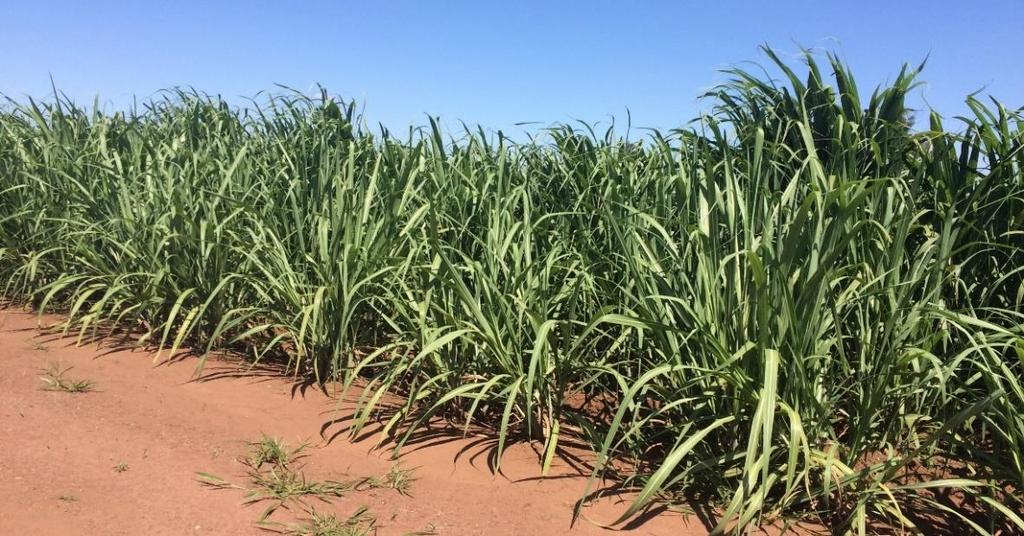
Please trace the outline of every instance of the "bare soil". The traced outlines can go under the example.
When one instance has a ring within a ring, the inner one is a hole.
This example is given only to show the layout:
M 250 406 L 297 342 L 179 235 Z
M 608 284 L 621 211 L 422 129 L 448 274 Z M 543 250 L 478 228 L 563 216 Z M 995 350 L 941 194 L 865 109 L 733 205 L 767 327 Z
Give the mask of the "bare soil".
M 154 355 L 144 351 L 113 350 L 92 345 L 76 346 L 73 339 L 40 333 L 36 315 L 10 309 L 0 311 L 0 535 L 228 535 L 267 534 L 254 524 L 267 504 L 243 505 L 244 491 L 207 488 L 197 480 L 196 472 L 211 473 L 242 484 L 245 470 L 237 459 L 246 453 L 246 444 L 264 434 L 283 438 L 293 445 L 310 442 L 304 470 L 311 478 L 340 480 L 385 474 L 393 464 L 388 450 L 374 450 L 375 436 L 353 442 L 328 423 L 339 418 L 336 401 L 315 388 L 303 389 L 288 378 L 224 362 L 209 362 L 200 381 L 194 377 L 195 359 L 154 362 Z M 556 460 L 549 478 L 540 478 L 536 454 L 529 445 L 514 445 L 503 458 L 500 475 L 490 470 L 487 461 L 494 438 L 453 436 L 443 433 L 404 449 L 400 465 L 416 470 L 409 497 L 388 489 L 352 492 L 329 503 L 313 502 L 318 509 L 346 515 L 365 505 L 377 518 L 378 535 L 403 534 L 432 528 L 438 535 L 659 534 L 687 535 L 706 534 L 708 529 L 696 518 L 663 511 L 615 533 L 583 518 L 571 526 L 572 509 L 586 486 L 586 476 L 568 460 Z M 76 394 L 42 390 L 41 371 L 54 362 L 73 367 L 68 376 L 95 381 L 94 391 Z M 622 498 L 603 500 L 585 510 L 588 519 L 610 522 L 627 506 Z M 285 522 L 302 512 L 296 508 L 273 515 Z M 43 325 L 59 319 L 43 317 Z

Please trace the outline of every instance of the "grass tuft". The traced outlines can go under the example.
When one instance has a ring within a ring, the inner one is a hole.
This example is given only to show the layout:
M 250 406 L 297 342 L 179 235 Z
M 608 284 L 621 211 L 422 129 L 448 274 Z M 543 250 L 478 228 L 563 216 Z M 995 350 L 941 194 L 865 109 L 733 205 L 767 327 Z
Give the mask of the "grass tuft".
M 309 479 L 300 467 L 296 467 L 296 462 L 303 457 L 301 453 L 306 448 L 305 444 L 290 449 L 282 440 L 263 435 L 258 441 L 249 443 L 250 454 L 238 461 L 247 467 L 246 473 L 248 481 L 246 485 L 234 484 L 218 476 L 207 473 L 197 473 L 198 479 L 205 485 L 219 489 L 237 489 L 245 492 L 244 504 L 250 504 L 268 501 L 272 504 L 266 509 L 261 517 L 262 522 L 278 509 L 284 507 L 293 502 L 306 506 L 306 499 L 326 500 L 339 497 L 364 485 L 365 479 L 356 479 L 349 481 L 325 480 L 321 481 Z
M 394 464 L 383 477 L 371 477 L 366 480 L 364 486 L 372 489 L 377 488 L 390 489 L 394 490 L 403 495 L 409 495 L 413 483 L 416 479 L 414 475 L 414 470 L 401 467 L 399 464 Z
M 307 518 L 300 522 L 291 524 L 273 523 L 266 522 L 259 524 L 262 528 L 290 536 L 371 536 L 377 533 L 376 528 L 376 518 L 363 506 L 347 517 L 340 517 L 334 514 L 323 513 L 311 508 L 307 512 Z
M 59 363 L 53 362 L 42 373 L 41 379 L 43 383 L 42 390 L 63 392 L 75 394 L 90 392 L 95 390 L 95 382 L 87 379 L 76 379 L 68 377 L 67 374 L 73 367 L 62 368 Z
M 291 449 L 283 440 L 264 435 L 257 441 L 248 444 L 250 451 L 247 457 L 241 461 L 251 469 L 258 470 L 265 465 L 269 465 L 281 468 L 286 468 L 303 457 L 303 452 L 309 445 L 303 444 Z

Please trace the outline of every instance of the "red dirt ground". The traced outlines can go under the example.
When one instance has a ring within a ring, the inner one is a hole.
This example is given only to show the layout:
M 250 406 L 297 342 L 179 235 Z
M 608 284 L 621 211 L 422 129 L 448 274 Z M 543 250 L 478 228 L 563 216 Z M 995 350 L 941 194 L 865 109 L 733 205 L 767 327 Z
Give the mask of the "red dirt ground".
M 108 351 L 94 345 L 75 347 L 74 341 L 40 333 L 36 316 L 20 311 L 0 309 L 0 535 L 225 535 L 268 534 L 253 525 L 267 504 L 242 505 L 244 491 L 211 489 L 197 482 L 196 471 L 204 471 L 242 484 L 244 469 L 236 459 L 245 453 L 246 443 L 266 434 L 286 439 L 291 444 L 311 441 L 305 469 L 312 477 L 341 479 L 383 475 L 392 465 L 387 451 L 371 451 L 374 439 L 350 442 L 344 434 L 330 443 L 321 438 L 321 426 L 331 418 L 336 403 L 314 388 L 294 395 L 290 379 L 220 363 L 209 363 L 204 374 L 210 381 L 193 381 L 194 359 L 154 366 L 153 355 L 140 351 Z M 471 439 L 453 438 L 403 450 L 402 467 L 417 468 L 410 498 L 388 489 L 355 492 L 317 507 L 346 515 L 365 505 L 376 515 L 380 535 L 403 534 L 433 527 L 439 535 L 480 535 L 616 534 L 583 519 L 570 528 L 572 507 L 585 487 L 585 477 L 557 460 L 550 478 L 540 479 L 536 457 L 526 445 L 511 449 L 502 460 L 502 476 L 488 470 L 486 448 Z M 664 512 L 618 534 L 706 535 L 707 529 L 695 518 Z M 68 376 L 95 380 L 97 391 L 77 394 L 41 390 L 40 371 L 54 361 L 73 368 Z M 588 517 L 609 522 L 626 506 L 608 501 L 587 509 Z M 118 464 L 128 464 L 126 472 L 114 471 Z M 273 517 L 288 520 L 288 512 Z

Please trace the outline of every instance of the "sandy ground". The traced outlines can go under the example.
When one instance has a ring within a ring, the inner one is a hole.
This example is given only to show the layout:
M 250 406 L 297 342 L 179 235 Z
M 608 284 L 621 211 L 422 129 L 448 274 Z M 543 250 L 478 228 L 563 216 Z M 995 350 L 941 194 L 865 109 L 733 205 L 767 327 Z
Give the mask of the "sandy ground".
M 246 370 L 226 363 L 209 363 L 204 373 L 206 381 L 193 381 L 194 359 L 154 365 L 153 355 L 142 351 L 113 351 L 93 345 L 76 347 L 73 340 L 40 333 L 35 315 L 13 310 L 0 310 L 0 535 L 226 535 L 269 534 L 253 525 L 267 504 L 243 505 L 244 491 L 210 489 L 197 481 L 196 472 L 207 472 L 244 484 L 244 467 L 236 460 L 246 452 L 246 443 L 266 434 L 283 438 L 293 444 L 311 442 L 304 471 L 313 478 L 338 480 L 383 475 L 392 465 L 388 451 L 373 451 L 374 438 L 350 442 L 345 434 L 328 442 L 338 428 L 321 429 L 334 415 L 336 403 L 315 389 L 299 390 L 285 377 Z M 665 512 L 651 517 L 628 530 L 610 531 L 582 519 L 570 527 L 572 507 L 585 488 L 585 478 L 563 461 L 556 461 L 551 477 L 540 479 L 536 457 L 526 444 L 511 449 L 504 457 L 500 476 L 490 471 L 486 462 L 490 440 L 442 436 L 403 450 L 402 466 L 416 469 L 410 497 L 388 489 L 354 492 L 328 503 L 315 503 L 319 509 L 346 515 L 365 505 L 377 518 L 378 535 L 404 534 L 433 528 L 438 535 L 657 534 L 707 534 L 707 529 L 695 518 Z M 75 367 L 67 375 L 96 381 L 96 392 L 77 394 L 41 390 L 40 371 L 53 362 Z M 594 520 L 611 521 L 626 505 L 608 500 L 586 510 Z M 283 521 L 298 510 L 274 514 Z

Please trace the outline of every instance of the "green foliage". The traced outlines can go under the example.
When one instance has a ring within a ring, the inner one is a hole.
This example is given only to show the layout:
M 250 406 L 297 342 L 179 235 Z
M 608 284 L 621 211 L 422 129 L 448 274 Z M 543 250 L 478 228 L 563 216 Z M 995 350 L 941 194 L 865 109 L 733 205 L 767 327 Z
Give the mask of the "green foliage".
M 9 104 L 0 118 L 0 285 L 6 298 L 68 315 L 66 330 L 81 337 L 128 330 L 173 356 L 184 344 L 201 355 L 224 347 L 247 352 L 254 361 L 282 358 L 290 370 L 359 390 L 352 435 L 383 414 L 384 431 L 398 450 L 434 417 L 494 429 L 500 454 L 510 441 L 539 441 L 541 470 L 547 471 L 566 437 L 591 442 L 598 457 L 594 477 L 609 476 L 640 491 L 620 522 L 657 500 L 698 495 L 721 509 L 720 531 L 738 531 L 769 519 L 804 519 L 863 534 L 879 524 L 910 529 L 926 512 L 947 513 L 935 494 L 960 492 L 964 523 L 983 533 L 1020 523 L 1024 483 L 1024 334 L 1024 138 L 1021 112 L 967 98 L 973 114 L 948 131 L 935 113 L 920 132 L 911 129 L 905 100 L 920 70 L 905 68 L 892 83 L 863 99 L 848 68 L 830 55 L 833 84 L 809 54 L 805 77 L 766 50 L 780 81 L 738 69 L 708 95 L 713 110 L 694 127 L 633 140 L 560 125 L 530 144 L 473 131 L 448 142 L 436 122 L 401 139 L 368 131 L 349 105 L 292 94 L 272 97 L 262 106 L 236 110 L 217 98 L 178 90 L 127 114 L 86 110 L 62 98 Z M 383 408 L 387 392 L 404 395 L 404 405 Z

